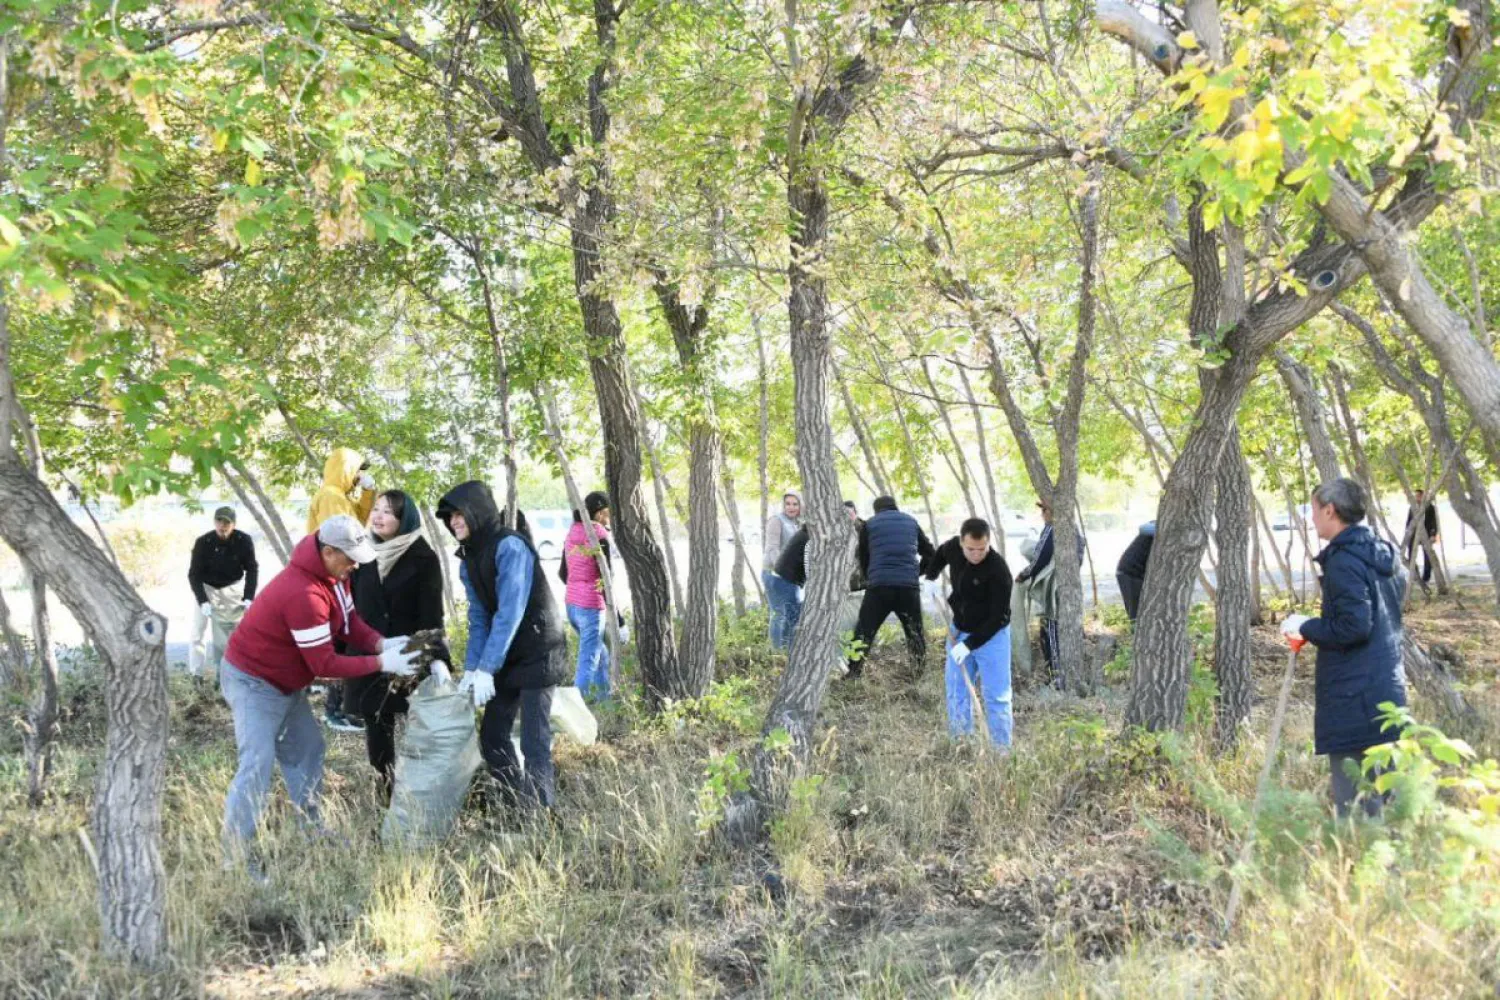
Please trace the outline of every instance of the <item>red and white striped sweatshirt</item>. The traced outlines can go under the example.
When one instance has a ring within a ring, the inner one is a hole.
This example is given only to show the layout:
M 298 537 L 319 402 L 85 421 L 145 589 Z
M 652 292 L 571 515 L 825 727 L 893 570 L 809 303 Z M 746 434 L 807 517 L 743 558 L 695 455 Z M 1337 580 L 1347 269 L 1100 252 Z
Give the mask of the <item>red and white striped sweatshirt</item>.
M 303 538 L 295 548 L 290 563 L 261 590 L 232 635 L 224 655 L 226 660 L 239 670 L 263 679 L 287 695 L 306 688 L 318 677 L 347 678 L 363 676 L 380 671 L 378 655 L 348 656 L 334 652 L 335 637 L 350 648 L 379 652 L 382 636 L 362 620 L 355 610 L 348 584 L 330 577 L 323 566 L 315 534 Z

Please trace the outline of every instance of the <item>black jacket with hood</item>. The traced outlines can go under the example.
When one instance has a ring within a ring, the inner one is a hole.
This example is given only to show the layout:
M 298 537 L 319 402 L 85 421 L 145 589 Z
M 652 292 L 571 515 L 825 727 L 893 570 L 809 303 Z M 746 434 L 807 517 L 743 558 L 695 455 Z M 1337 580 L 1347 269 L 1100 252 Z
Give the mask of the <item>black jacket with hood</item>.
M 497 688 L 513 690 L 552 687 L 568 683 L 573 677 L 562 622 L 534 545 L 526 535 L 506 528 L 489 487 L 481 481 L 468 481 L 452 489 L 438 502 L 437 515 L 447 526 L 454 512 L 462 513 L 470 533 L 456 554 L 465 563 L 466 575 L 473 596 L 492 616 L 499 609 L 496 585 L 497 548 L 505 538 L 513 536 L 522 541 L 533 560 L 531 593 L 522 620 L 495 680 Z
M 1406 705 L 1406 688 L 1401 649 L 1401 605 L 1406 584 L 1394 546 L 1378 538 L 1362 523 L 1344 528 L 1315 558 L 1323 567 L 1321 615 L 1304 623 L 1300 633 L 1317 648 L 1315 684 L 1315 752 L 1319 754 L 1353 753 L 1394 740 L 1396 733 L 1382 732 L 1378 706 L 1384 702 Z

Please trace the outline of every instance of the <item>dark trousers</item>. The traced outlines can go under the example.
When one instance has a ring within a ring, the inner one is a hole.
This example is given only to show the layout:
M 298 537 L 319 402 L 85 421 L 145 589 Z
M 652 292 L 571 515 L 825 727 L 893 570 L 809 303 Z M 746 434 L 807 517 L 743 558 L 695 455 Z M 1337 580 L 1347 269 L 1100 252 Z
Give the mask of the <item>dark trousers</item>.
M 347 681 L 342 685 L 344 692 L 344 707 L 352 714 L 356 714 L 364 719 L 367 755 L 370 765 L 380 774 L 382 793 L 388 799 L 395 766 L 395 734 L 397 715 L 408 711 L 409 706 L 406 696 L 391 692 L 391 677 L 377 673 Z
M 1430 582 L 1432 574 L 1432 566 L 1426 548 L 1416 547 L 1421 563 L 1421 580 L 1424 584 Z M 1411 560 L 1414 545 L 1408 545 L 1406 549 L 1405 556 L 1407 560 Z
M 555 799 L 555 784 L 550 717 L 554 688 L 520 690 L 498 689 L 492 699 L 485 707 L 479 730 L 481 752 L 489 773 L 499 786 L 501 794 L 508 805 L 541 806 L 551 809 Z M 518 712 L 521 718 L 521 753 L 524 757 L 524 768 L 517 756 L 511 735 Z
M 325 703 L 325 715 L 331 718 L 338 715 L 343 714 L 344 686 L 343 682 L 338 680 L 330 680 L 324 682 L 326 686 Z
M 1121 593 L 1124 606 L 1130 621 L 1135 623 L 1138 615 L 1139 605 L 1144 581 L 1143 577 L 1137 577 L 1117 572 L 1116 577 Z
M 1040 642 L 1045 662 L 1048 668 L 1052 685 L 1060 689 L 1062 685 L 1062 678 L 1058 662 L 1059 658 L 1059 642 L 1058 623 L 1055 618 L 1041 618 L 1040 623 Z
M 914 670 L 919 670 L 925 658 L 926 645 L 919 588 L 915 587 L 871 586 L 866 589 L 861 603 L 855 631 L 855 638 L 859 651 L 848 663 L 850 675 L 861 674 L 865 654 L 869 651 L 878 632 L 891 613 L 895 612 L 903 630 Z
M 1329 754 L 1331 777 L 1331 790 L 1338 817 L 1344 818 L 1349 815 L 1357 798 L 1366 816 L 1370 818 L 1380 817 L 1390 793 L 1368 793 L 1360 798 L 1358 784 L 1364 755 L 1361 751 L 1353 753 Z M 1388 767 L 1375 770 L 1375 776 L 1392 769 Z

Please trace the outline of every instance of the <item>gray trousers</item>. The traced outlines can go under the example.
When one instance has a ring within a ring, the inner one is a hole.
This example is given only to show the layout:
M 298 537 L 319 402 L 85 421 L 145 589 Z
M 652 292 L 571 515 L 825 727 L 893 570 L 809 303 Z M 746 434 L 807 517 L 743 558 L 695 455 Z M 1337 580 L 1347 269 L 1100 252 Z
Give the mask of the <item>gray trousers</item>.
M 232 712 L 239 766 L 229 788 L 225 805 L 224 832 L 226 848 L 242 847 L 252 842 L 271 782 L 274 767 L 278 762 L 291 800 L 309 823 L 318 824 L 318 800 L 322 783 L 325 748 L 323 733 L 310 708 L 306 690 L 286 695 L 264 680 L 245 673 L 226 660 L 221 665 L 221 690 Z

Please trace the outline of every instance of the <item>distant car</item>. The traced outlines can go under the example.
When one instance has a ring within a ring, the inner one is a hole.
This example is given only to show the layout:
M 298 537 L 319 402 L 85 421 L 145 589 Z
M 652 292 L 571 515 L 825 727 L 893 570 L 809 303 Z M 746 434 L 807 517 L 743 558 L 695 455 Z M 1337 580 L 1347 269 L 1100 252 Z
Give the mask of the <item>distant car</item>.
M 1287 514 L 1283 513 L 1276 518 L 1272 524 L 1273 531 L 1292 531 L 1295 526 Z M 1311 526 L 1311 507 L 1307 503 L 1297 507 L 1297 515 L 1305 525 Z
M 568 533 L 573 522 L 571 511 L 565 510 L 543 510 L 527 512 L 527 520 L 531 530 L 533 542 L 541 559 L 548 560 L 561 558 Z

